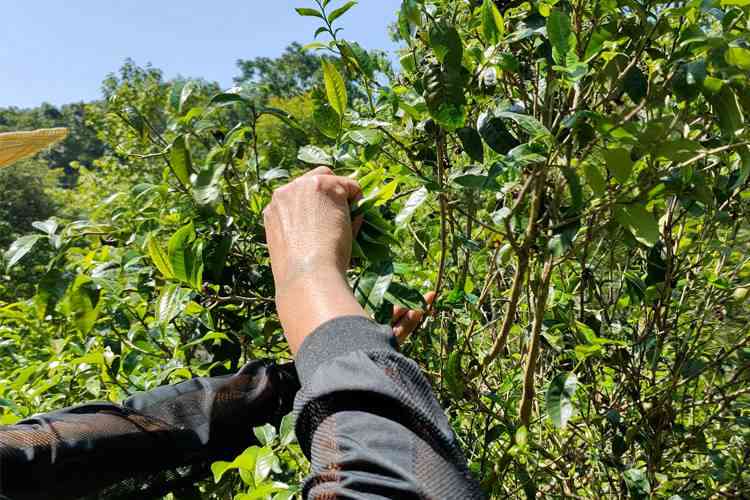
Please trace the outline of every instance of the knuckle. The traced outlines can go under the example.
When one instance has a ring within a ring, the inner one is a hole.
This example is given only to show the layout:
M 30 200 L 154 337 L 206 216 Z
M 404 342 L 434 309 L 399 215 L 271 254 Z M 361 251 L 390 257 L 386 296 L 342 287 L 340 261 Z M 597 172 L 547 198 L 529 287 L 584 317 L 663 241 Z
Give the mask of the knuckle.
M 315 177 L 310 177 L 308 181 L 316 192 L 322 192 L 324 191 L 326 187 L 326 183 L 322 177 L 318 176 L 313 176 Z

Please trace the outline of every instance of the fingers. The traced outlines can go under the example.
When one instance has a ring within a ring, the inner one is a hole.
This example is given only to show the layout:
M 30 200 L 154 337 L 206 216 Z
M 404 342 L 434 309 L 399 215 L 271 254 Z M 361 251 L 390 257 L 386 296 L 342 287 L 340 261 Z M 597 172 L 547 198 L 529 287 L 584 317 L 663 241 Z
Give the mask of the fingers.
M 361 214 L 357 216 L 352 220 L 352 235 L 355 240 L 363 224 L 364 220 L 364 216 Z
M 326 166 L 319 166 L 314 169 L 305 173 L 300 177 L 308 177 L 320 175 L 334 175 L 333 170 Z
M 393 331 L 399 344 L 404 343 L 419 325 L 424 315 L 424 311 L 409 310 L 399 306 L 395 306 L 394 311 Z M 436 294 L 431 291 L 424 295 L 425 302 L 429 305 L 434 301 Z
M 298 177 L 301 179 L 308 179 L 312 177 L 322 177 L 318 180 L 323 189 L 330 189 L 334 191 L 339 190 L 343 188 L 348 202 L 352 202 L 362 196 L 362 192 L 358 182 L 355 180 L 347 177 L 337 176 L 334 174 L 333 170 L 326 166 L 320 166 Z

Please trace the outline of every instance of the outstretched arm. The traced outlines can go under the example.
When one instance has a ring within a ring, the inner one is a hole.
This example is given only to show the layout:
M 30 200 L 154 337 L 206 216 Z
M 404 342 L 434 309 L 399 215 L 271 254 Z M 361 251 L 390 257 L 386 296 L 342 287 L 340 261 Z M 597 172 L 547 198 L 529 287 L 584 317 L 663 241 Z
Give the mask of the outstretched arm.
M 210 464 L 217 459 L 230 460 L 255 441 L 251 428 L 269 423 L 276 424 L 291 410 L 293 397 L 299 387 L 293 365 L 277 366 L 260 360 L 247 364 L 236 376 L 199 378 L 134 395 L 119 405 L 108 403 L 91 403 L 32 417 L 12 426 L 0 427 L 0 499 L 24 500 L 49 499 L 72 499 L 97 493 L 107 498 L 160 498 L 169 492 L 189 485 L 210 473 Z
M 357 222 L 351 223 L 349 203 L 360 195 L 356 181 L 333 175 L 330 169 L 321 167 L 276 191 L 265 213 L 267 235 L 277 292 L 277 304 L 279 315 L 293 353 L 302 388 L 296 399 L 297 431 L 302 448 L 312 463 L 312 473 L 305 483 L 304 494 L 308 499 L 353 498 L 475 499 L 483 497 L 478 485 L 468 472 L 466 461 L 446 418 L 429 385 L 417 366 L 398 352 L 396 338 L 390 330 L 371 321 L 355 299 L 345 277 Z M 412 324 L 419 321 L 418 313 L 408 312 L 404 321 Z

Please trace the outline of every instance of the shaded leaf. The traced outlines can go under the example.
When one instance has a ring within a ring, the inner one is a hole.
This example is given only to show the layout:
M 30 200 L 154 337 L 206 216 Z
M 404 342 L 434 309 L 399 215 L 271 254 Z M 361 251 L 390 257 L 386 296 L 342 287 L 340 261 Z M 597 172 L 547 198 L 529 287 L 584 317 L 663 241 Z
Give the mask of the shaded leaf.
M 604 152 L 604 157 L 607 167 L 614 177 L 621 183 L 625 183 L 630 178 L 634 163 L 631 158 L 630 152 L 623 148 L 612 148 L 614 149 L 609 149 Z
M 657 243 L 660 237 L 659 225 L 653 215 L 648 212 L 643 205 L 637 204 L 630 204 L 632 205 L 618 206 L 615 210 L 615 218 L 619 224 L 627 230 L 641 243 L 650 247 Z
M 509 132 L 504 122 L 501 118 L 497 117 L 490 111 L 486 111 L 479 116 L 477 127 L 479 133 L 489 147 L 499 154 L 506 154 L 513 148 L 519 145 L 519 141 Z
M 584 171 L 587 183 L 597 197 L 605 194 L 607 186 L 606 179 L 602 174 L 598 166 L 591 162 L 584 163 Z
M 482 140 L 477 130 L 471 127 L 462 127 L 456 131 L 462 144 L 464 150 L 472 160 L 480 163 L 484 163 L 484 150 Z
M 417 290 L 392 281 L 384 297 L 386 300 L 392 304 L 400 306 L 410 310 L 421 311 L 426 310 L 426 303 L 422 294 Z
M 623 81 L 625 91 L 634 103 L 639 103 L 647 96 L 648 90 L 648 80 L 642 71 L 637 66 L 633 66 L 626 74 Z

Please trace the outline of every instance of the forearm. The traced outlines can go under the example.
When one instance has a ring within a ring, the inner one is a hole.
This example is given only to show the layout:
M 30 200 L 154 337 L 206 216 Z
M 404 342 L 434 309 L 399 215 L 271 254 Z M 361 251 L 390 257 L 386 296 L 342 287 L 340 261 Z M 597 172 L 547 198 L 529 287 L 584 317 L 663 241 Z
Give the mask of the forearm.
M 346 316 L 357 316 L 366 317 L 366 313 L 356 300 L 343 274 L 334 268 L 300 272 L 295 276 L 277 286 L 276 303 L 280 319 L 292 353 L 296 354 L 306 337 L 321 325 L 335 318 Z
M 200 479 L 209 473 L 210 462 L 220 459 L 229 460 L 254 442 L 252 427 L 277 422 L 289 411 L 298 383 L 292 367 L 257 361 L 248 364 L 237 376 L 196 379 L 134 395 L 120 405 L 96 402 L 34 417 L 12 426 L 0 427 L 0 495 L 15 500 L 76 498 L 114 488 L 123 498 L 133 487 L 132 497 L 146 498 L 148 493 L 167 492 L 172 481 L 184 483 Z M 173 473 L 178 466 L 181 473 Z
M 468 472 L 466 462 L 448 422 L 418 366 L 397 352 L 393 335 L 389 330 L 360 317 L 343 317 L 324 324 L 306 340 L 297 356 L 297 369 L 303 386 L 295 402 L 298 436 L 303 449 L 312 462 L 312 474 L 305 484 L 305 498 L 320 499 L 335 496 L 346 498 L 483 498 L 478 486 Z

